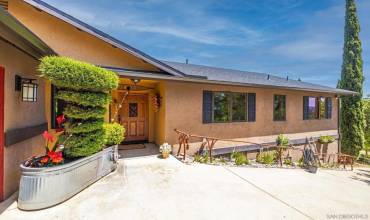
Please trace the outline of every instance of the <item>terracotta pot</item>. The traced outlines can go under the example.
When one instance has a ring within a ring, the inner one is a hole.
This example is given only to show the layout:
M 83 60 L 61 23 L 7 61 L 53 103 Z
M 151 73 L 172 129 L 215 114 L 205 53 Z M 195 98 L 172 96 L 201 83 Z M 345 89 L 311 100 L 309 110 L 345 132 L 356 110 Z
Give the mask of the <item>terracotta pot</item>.
M 162 152 L 162 158 L 165 159 L 169 157 L 169 152 Z

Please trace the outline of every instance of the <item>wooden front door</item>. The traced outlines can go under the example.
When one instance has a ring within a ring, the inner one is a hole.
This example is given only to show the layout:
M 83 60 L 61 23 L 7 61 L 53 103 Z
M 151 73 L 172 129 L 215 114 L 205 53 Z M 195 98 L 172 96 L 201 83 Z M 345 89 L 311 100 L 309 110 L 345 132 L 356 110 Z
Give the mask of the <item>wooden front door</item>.
M 120 110 L 120 114 L 119 116 L 121 124 L 125 127 L 126 131 L 125 138 L 124 142 L 147 141 L 148 139 L 148 96 L 145 94 L 129 94 L 126 98 Z
M 4 68 L 0 66 L 0 200 L 1 202 L 4 198 L 4 166 L 4 95 L 5 77 L 5 70 Z

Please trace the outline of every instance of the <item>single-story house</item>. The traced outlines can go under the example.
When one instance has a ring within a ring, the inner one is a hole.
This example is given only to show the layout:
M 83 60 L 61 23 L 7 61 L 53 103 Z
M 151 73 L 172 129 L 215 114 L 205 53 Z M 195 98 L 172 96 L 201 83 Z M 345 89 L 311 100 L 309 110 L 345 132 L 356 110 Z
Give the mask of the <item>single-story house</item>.
M 0 5 L 6 10 L 1 10 L 0 25 L 0 67 L 0 130 L 4 130 L 0 136 L 0 169 L 2 198 L 6 198 L 17 189 L 19 176 L 18 165 L 24 159 L 43 150 L 43 142 L 39 134 L 45 129 L 55 129 L 55 117 L 63 112 L 63 103 L 54 98 L 55 88 L 48 82 L 37 77 L 38 58 L 47 55 L 54 54 L 88 62 L 116 72 L 120 77 L 120 87 L 112 93 L 112 101 L 105 121 L 115 121 L 120 123 L 126 127 L 125 142 L 152 142 L 158 145 L 167 142 L 177 147 L 178 137 L 174 129 L 179 129 L 190 133 L 227 139 L 243 139 L 261 143 L 274 141 L 276 135 L 282 133 L 290 135 L 292 140 L 298 145 L 307 137 L 316 137 L 326 134 L 338 137 L 339 98 L 344 95 L 357 95 L 353 92 L 309 83 L 298 80 L 277 77 L 270 74 L 258 73 L 183 63 L 158 60 L 59 10 L 40 0 L 1 0 Z M 37 84 L 37 100 L 29 102 L 22 101 L 21 95 L 15 87 L 16 75 Z M 236 146 L 229 142 L 215 146 L 226 154 L 228 148 Z M 193 140 L 188 153 L 195 153 L 197 144 L 202 140 Z M 330 144 L 331 151 L 335 152 L 339 150 L 337 142 Z

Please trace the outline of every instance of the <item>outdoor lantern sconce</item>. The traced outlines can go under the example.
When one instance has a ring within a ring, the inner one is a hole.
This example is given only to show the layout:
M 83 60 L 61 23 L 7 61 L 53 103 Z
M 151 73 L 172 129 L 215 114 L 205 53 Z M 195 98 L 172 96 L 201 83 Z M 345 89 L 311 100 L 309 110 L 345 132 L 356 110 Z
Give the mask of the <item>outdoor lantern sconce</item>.
M 27 102 L 36 102 L 37 100 L 37 92 L 38 84 L 37 84 L 33 82 L 35 79 L 22 78 L 21 76 L 17 75 L 15 77 L 15 90 L 17 91 L 21 91 L 22 97 L 22 101 Z

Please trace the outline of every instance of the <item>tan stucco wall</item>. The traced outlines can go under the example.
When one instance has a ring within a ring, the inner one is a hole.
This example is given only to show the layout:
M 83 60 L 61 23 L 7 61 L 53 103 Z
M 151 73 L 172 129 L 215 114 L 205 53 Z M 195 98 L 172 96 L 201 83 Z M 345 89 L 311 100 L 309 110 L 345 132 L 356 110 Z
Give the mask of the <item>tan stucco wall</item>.
M 157 145 L 161 145 L 162 144 L 166 141 L 165 137 L 166 119 L 166 97 L 165 82 L 159 82 L 156 88 L 161 98 L 160 104 L 161 103 L 159 110 L 155 115 L 155 142 Z
M 62 56 L 68 56 L 76 59 L 86 61 L 98 65 L 118 67 L 153 71 L 157 71 L 158 69 L 142 60 L 131 55 L 89 34 L 79 30 L 71 25 L 56 18 L 44 12 L 41 12 L 20 0 L 11 0 L 9 3 L 9 12 L 34 33 L 39 37 L 50 47 L 57 53 Z
M 337 99 L 332 95 L 320 93 L 287 90 L 269 89 L 246 87 L 228 86 L 205 84 L 200 84 L 177 82 L 165 82 L 165 89 L 166 93 L 165 98 L 165 140 L 172 144 L 177 143 L 177 136 L 174 130 L 176 128 L 194 134 L 224 138 L 235 138 L 271 135 L 282 133 L 295 133 L 312 131 L 329 130 L 337 129 Z M 207 124 L 202 124 L 202 110 L 203 90 L 220 91 L 247 92 L 251 92 L 256 93 L 256 122 L 213 123 Z M 333 97 L 332 119 L 310 120 L 303 120 L 303 96 L 316 96 Z M 273 121 L 273 98 L 274 94 L 286 95 L 287 120 L 282 122 L 277 122 Z
M 36 76 L 36 68 L 39 62 L 0 40 L 0 65 L 5 67 L 5 98 L 4 127 L 5 131 L 12 129 L 42 124 L 46 121 L 44 109 L 44 81 L 40 79 Z M 19 164 L 27 158 L 33 155 L 39 154 L 43 152 L 43 140 L 41 135 L 16 144 L 14 145 L 5 147 L 4 152 L 4 192 L 5 198 L 18 189 L 19 181 L 20 174 L 19 169 Z M 20 92 L 15 91 L 15 74 L 25 77 L 37 79 L 35 82 L 39 84 L 38 91 L 38 98 L 37 102 L 21 102 Z

